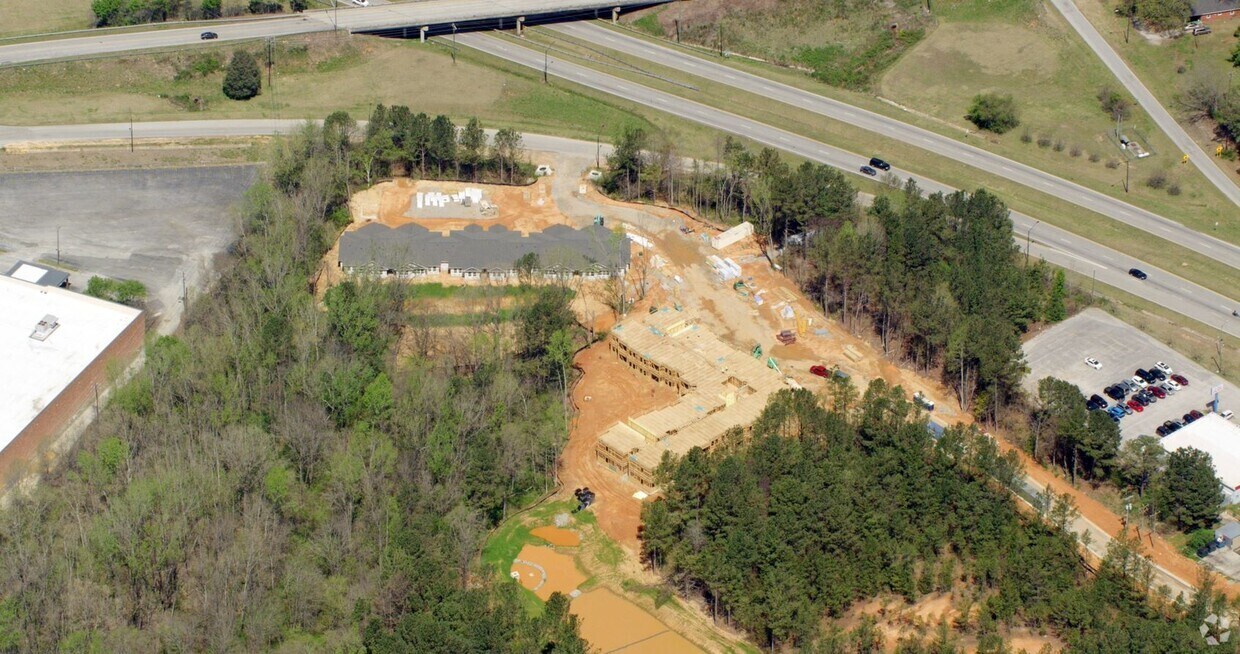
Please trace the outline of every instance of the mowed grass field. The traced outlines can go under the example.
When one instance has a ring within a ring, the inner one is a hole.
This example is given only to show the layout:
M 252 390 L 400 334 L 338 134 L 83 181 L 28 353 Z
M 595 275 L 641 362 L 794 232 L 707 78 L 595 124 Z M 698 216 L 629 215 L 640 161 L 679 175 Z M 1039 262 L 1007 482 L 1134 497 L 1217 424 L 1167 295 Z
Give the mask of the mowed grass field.
M 879 94 L 914 110 L 927 113 L 959 129 L 976 129 L 965 117 L 974 95 L 990 91 L 1014 96 L 1021 114 L 1021 126 L 1003 135 L 977 133 L 990 150 L 1123 199 L 1205 232 L 1231 215 L 1234 208 L 1194 167 L 1180 164 L 1181 154 L 1138 106 L 1124 126 L 1124 134 L 1147 138 L 1153 155 L 1131 162 L 1129 191 L 1125 194 L 1123 156 L 1113 137 L 1114 120 L 1102 110 L 1097 95 L 1101 87 L 1123 88 L 1052 6 L 1036 0 L 963 0 L 938 5 L 939 25 L 897 63 L 882 79 Z M 1150 188 L 1145 182 L 1157 171 L 1168 179 L 1165 189 Z M 1230 232 L 1219 236 L 1235 242 L 1240 235 Z M 1177 185 L 1180 195 L 1170 195 L 1166 189 Z
M 0 0 L 0 37 L 88 28 L 92 26 L 94 17 L 91 8 L 91 0 Z
M 1196 124 L 1187 119 L 1178 107 L 1177 98 L 1200 77 L 1240 85 L 1240 76 L 1226 60 L 1239 40 L 1234 35 L 1240 27 L 1240 17 L 1208 22 L 1213 32 L 1203 36 L 1150 40 L 1132 30 L 1125 43 L 1125 25 L 1123 20 L 1112 12 L 1112 6 L 1097 0 L 1078 0 L 1077 5 L 1094 27 L 1123 58 L 1146 86 L 1199 144 L 1212 155 L 1217 144 L 1211 129 L 1204 124 Z M 1221 168 L 1227 171 L 1233 180 L 1240 183 L 1240 162 L 1219 161 Z
M 358 119 L 366 119 L 375 104 L 403 104 L 418 112 L 447 115 L 459 121 L 476 116 L 490 127 L 511 126 L 522 131 L 594 139 L 603 124 L 610 135 L 629 123 L 671 138 L 701 156 L 714 151 L 714 136 L 703 128 L 663 116 L 646 116 L 623 101 L 555 81 L 544 85 L 535 71 L 514 66 L 462 47 L 455 62 L 444 45 L 327 33 L 279 39 L 275 51 L 274 88 L 269 88 L 264 67 L 262 95 L 245 102 L 229 100 L 222 94 L 223 67 L 237 47 L 248 48 L 265 64 L 265 53 L 259 44 L 221 46 L 211 45 L 184 50 L 0 69 L 0 125 L 59 124 L 148 120 L 251 118 L 322 118 L 335 109 L 348 111 Z

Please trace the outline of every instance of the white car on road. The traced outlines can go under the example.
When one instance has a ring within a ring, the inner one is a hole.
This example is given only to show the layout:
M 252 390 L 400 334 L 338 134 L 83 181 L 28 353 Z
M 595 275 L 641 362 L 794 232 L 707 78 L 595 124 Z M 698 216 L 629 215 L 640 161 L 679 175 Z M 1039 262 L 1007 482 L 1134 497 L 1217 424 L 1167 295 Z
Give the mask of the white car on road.
M 1095 358 L 1091 357 L 1087 357 L 1084 361 L 1087 365 L 1095 369 L 1102 369 L 1102 364 Z
M 1159 361 L 1155 365 L 1156 368 L 1160 370 L 1167 375 L 1173 374 L 1172 368 L 1163 362 Z

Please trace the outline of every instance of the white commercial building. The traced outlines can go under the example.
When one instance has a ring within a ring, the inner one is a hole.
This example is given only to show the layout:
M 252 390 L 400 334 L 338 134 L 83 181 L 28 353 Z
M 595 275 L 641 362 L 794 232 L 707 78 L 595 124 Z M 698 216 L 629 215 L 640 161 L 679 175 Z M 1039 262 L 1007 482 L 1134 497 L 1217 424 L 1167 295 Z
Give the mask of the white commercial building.
M 1163 448 L 1169 452 L 1188 447 L 1194 448 L 1210 455 L 1224 491 L 1224 503 L 1231 504 L 1240 502 L 1240 454 L 1240 427 L 1214 413 L 1208 413 L 1202 418 L 1191 423 L 1160 441 Z
M 93 403 L 97 393 L 103 391 L 115 370 L 114 364 L 124 365 L 134 357 L 142 346 L 145 325 L 141 310 L 53 287 L 0 275 L 0 378 L 0 473 L 7 473 L 13 463 L 34 459 L 47 439 L 56 436 L 79 412 Z

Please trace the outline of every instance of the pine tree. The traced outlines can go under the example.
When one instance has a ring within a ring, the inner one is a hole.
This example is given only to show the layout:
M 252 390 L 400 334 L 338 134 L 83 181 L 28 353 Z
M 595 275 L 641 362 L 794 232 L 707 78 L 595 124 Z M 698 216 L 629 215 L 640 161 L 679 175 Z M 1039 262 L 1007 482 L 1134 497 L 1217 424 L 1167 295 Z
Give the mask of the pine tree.
M 247 100 L 259 95 L 261 87 L 261 74 L 258 64 L 252 55 L 246 51 L 240 49 L 233 56 L 227 70 L 223 85 L 223 93 L 229 98 L 235 100 Z
M 1067 317 L 1067 312 L 1065 304 L 1066 287 L 1064 270 L 1056 270 L 1050 295 L 1048 300 L 1045 314 L 1046 320 L 1050 322 L 1059 322 L 1063 320 Z
M 1152 491 L 1153 505 L 1161 516 L 1185 532 L 1210 527 L 1217 521 L 1223 498 L 1219 480 L 1216 475 L 1210 455 L 1194 448 L 1183 448 L 1170 453 L 1167 458 L 1167 465 Z

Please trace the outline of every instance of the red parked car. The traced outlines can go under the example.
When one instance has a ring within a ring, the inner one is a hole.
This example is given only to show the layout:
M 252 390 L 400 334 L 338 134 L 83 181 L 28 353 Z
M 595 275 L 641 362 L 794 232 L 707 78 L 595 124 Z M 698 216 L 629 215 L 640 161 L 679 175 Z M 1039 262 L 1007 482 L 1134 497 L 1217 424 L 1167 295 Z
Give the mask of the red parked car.
M 812 374 L 820 377 L 827 378 L 831 375 L 828 370 L 825 366 L 819 365 L 814 365 L 809 370 Z
M 1163 389 L 1156 386 L 1151 386 L 1146 390 L 1159 399 L 1163 399 L 1166 397 L 1166 393 Z
M 1134 400 L 1128 400 L 1126 405 L 1136 412 L 1142 412 L 1144 408 L 1138 401 Z
M 1172 379 L 1182 386 L 1189 386 L 1189 381 L 1185 377 L 1179 374 L 1174 374 L 1170 376 Z

